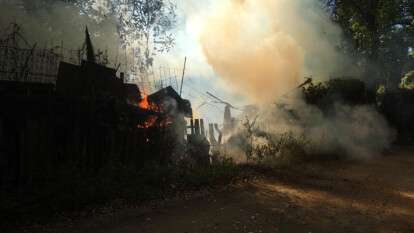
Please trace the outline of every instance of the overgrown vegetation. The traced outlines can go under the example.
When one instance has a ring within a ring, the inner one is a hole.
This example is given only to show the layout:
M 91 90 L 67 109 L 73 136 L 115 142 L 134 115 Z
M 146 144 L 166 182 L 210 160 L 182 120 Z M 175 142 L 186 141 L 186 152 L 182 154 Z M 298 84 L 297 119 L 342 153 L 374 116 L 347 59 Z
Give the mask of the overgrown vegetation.
M 283 167 L 303 162 L 309 158 L 308 150 L 311 144 L 305 137 L 295 135 L 290 132 L 278 134 L 265 131 L 260 128 L 257 124 L 257 116 L 253 121 L 246 118 L 242 125 L 241 130 L 230 138 L 227 146 L 231 148 L 240 148 L 246 157 L 246 162 L 257 166 L 272 167 L 274 168 L 279 167 Z

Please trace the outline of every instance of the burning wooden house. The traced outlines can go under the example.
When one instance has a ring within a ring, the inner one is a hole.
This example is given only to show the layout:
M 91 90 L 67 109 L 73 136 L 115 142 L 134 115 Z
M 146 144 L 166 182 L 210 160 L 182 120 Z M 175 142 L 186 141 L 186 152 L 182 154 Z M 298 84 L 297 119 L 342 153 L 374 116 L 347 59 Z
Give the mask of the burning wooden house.
M 186 129 L 186 123 L 185 118 L 192 118 L 192 110 L 190 101 L 182 98 L 180 96 L 170 85 L 150 95 L 144 97 L 139 103 L 139 107 L 142 109 L 147 110 L 149 114 L 144 124 L 139 126 L 140 127 L 148 128 L 151 127 L 168 127 L 170 126 L 182 128 L 183 129 L 177 129 L 177 132 L 183 133 L 182 138 L 184 138 L 184 134 Z
M 1 57 L 7 49 L 0 48 L 0 85 L 0 103 L 2 107 L 0 114 L 0 185 L 19 185 L 29 181 L 40 180 L 48 176 L 53 177 L 57 172 L 72 164 L 78 164 L 84 172 L 97 172 L 115 161 L 119 161 L 125 165 L 140 168 L 148 161 L 163 163 L 171 161 L 186 152 L 185 135 L 187 128 L 186 118 L 192 118 L 192 110 L 190 102 L 184 99 L 171 87 L 164 88 L 143 98 L 137 85 L 124 83 L 123 74 L 117 75 L 117 70 L 98 63 L 88 33 L 86 31 L 86 59 L 74 64 L 60 60 L 56 74 L 54 59 L 51 65 L 51 76 L 55 81 L 37 80 L 29 66 L 25 63 L 21 72 L 5 75 L 11 68 L 10 57 Z M 36 172 L 43 171 L 46 175 Z

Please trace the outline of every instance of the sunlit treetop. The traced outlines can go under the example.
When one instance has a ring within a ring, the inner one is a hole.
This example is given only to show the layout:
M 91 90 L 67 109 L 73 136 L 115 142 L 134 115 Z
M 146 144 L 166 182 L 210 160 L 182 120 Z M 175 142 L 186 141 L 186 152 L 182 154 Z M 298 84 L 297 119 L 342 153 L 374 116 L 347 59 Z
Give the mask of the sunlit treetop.
M 117 29 L 123 47 L 127 47 L 134 48 L 134 55 L 139 58 L 139 67 L 144 69 L 153 65 L 153 57 L 158 53 L 166 52 L 174 46 L 175 40 L 172 31 L 176 24 L 176 4 L 169 0 L 41 0 L 37 1 L 27 0 L 21 0 L 24 8 L 28 11 L 35 11 L 39 9 L 45 10 L 54 5 L 51 3 L 57 3 L 61 2 L 73 5 L 79 8 L 80 14 L 85 15 L 99 22 L 110 18 L 116 21 Z

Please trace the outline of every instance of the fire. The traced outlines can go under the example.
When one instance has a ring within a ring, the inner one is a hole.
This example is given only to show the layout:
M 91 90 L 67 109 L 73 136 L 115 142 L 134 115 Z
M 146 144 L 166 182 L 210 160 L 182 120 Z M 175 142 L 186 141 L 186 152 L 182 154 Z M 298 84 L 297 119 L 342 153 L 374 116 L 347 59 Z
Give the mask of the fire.
M 148 99 L 148 95 L 145 95 L 143 99 L 140 101 L 138 106 L 143 109 L 149 109 L 150 107 L 150 105 Z
M 138 125 L 138 128 L 145 129 L 152 127 L 155 125 L 158 119 L 158 117 L 156 116 L 150 116 L 142 125 Z
M 172 124 L 172 122 L 167 118 L 160 120 L 159 116 L 156 116 L 152 115 L 147 118 L 145 122 L 137 126 L 138 128 L 145 129 L 150 128 L 155 126 L 160 127 L 165 127 Z M 154 112 L 149 114 L 159 114 L 162 112 L 161 107 L 156 104 L 149 101 L 148 95 L 145 95 L 142 100 L 138 103 L 139 108 L 152 111 Z
M 157 109 L 156 106 L 155 106 L 149 102 L 148 95 L 145 95 L 143 99 L 138 103 L 138 106 L 142 109 L 155 111 Z M 149 116 L 147 120 L 142 124 L 138 125 L 138 129 L 139 128 L 145 129 L 153 127 L 157 122 L 158 118 L 157 116 Z
M 156 116 L 149 116 L 147 120 L 143 123 L 138 125 L 137 127 L 141 129 L 147 129 L 153 127 L 167 127 L 172 125 L 174 123 L 168 118 L 163 119 Z
M 161 112 L 160 107 L 156 104 L 150 102 L 148 98 L 148 95 L 145 95 L 143 99 L 138 103 L 138 106 L 142 109 L 149 110 L 157 112 Z

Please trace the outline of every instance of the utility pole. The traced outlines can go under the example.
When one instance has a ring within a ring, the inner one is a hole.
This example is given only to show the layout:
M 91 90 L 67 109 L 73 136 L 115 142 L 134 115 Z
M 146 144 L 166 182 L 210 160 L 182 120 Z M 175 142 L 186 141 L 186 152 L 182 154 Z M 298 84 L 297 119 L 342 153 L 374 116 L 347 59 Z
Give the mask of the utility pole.
M 185 57 L 185 59 L 183 69 L 181 82 L 180 93 L 180 98 L 182 95 L 182 91 L 184 79 L 186 67 L 187 57 Z

